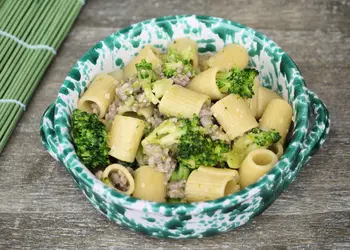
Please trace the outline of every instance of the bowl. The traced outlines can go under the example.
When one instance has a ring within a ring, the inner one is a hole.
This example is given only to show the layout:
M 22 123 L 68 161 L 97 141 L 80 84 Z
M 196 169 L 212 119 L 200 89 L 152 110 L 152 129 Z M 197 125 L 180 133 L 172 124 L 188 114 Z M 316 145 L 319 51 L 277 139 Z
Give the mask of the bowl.
M 176 238 L 198 238 L 232 230 L 246 223 L 255 216 L 263 212 L 296 177 L 301 168 L 321 146 L 327 137 L 330 123 L 328 110 L 316 94 L 307 88 L 299 70 L 291 58 L 278 45 L 262 34 L 241 24 L 224 19 L 208 16 L 182 15 L 161 17 L 144 21 L 120 30 L 100 41 L 84 55 L 72 68 L 59 91 L 58 97 L 46 110 L 41 123 L 41 135 L 43 144 L 51 155 L 65 167 L 93 206 L 112 221 L 138 232 L 157 237 Z M 98 180 L 79 160 L 75 152 L 70 133 L 72 111 L 77 108 L 77 100 L 87 88 L 90 81 L 99 73 L 123 68 L 138 52 L 145 44 L 152 44 L 164 51 L 169 41 L 181 37 L 189 37 L 198 43 L 199 53 L 214 53 L 230 43 L 238 43 L 244 46 L 250 54 L 250 66 L 258 69 L 264 86 L 276 91 L 293 106 L 294 123 L 291 139 L 281 159 L 271 171 L 254 184 L 234 194 L 213 201 L 183 204 L 172 204 L 151 202 L 124 195 L 108 187 Z

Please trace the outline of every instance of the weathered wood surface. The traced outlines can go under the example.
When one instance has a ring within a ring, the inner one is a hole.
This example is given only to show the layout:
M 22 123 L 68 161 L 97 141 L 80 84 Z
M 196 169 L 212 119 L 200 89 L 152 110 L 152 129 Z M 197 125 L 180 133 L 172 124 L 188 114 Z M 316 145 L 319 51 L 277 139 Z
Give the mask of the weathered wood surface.
M 350 0 L 300 0 L 296 1 L 282 0 L 249 1 L 245 0 L 227 1 L 194 0 L 138 1 L 89 0 L 42 81 L 27 111 L 21 120 L 0 159 L 0 249 L 46 249 L 50 248 L 73 249 L 247 249 L 255 248 L 270 249 L 350 249 L 350 141 L 350 77 Z M 109 34 L 132 23 L 157 16 L 190 13 L 219 16 L 240 22 L 264 33 L 275 41 L 291 55 L 302 71 L 309 87 L 317 93 L 326 103 L 331 113 L 332 127 L 327 143 L 302 170 L 297 179 L 279 199 L 261 215 L 248 224 L 235 231 L 209 238 L 194 240 L 170 240 L 149 238 L 121 228 L 106 219 L 93 208 L 74 184 L 68 173 L 47 154 L 41 144 L 39 136 L 39 124 L 41 116 L 46 108 L 56 97 L 58 89 L 69 70 L 81 55 L 91 46 Z

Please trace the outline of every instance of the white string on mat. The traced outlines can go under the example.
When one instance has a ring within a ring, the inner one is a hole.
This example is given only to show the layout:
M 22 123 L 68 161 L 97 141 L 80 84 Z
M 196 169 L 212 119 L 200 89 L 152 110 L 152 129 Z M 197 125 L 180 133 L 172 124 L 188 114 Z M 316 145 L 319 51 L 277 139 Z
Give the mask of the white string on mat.
M 13 35 L 4 31 L 0 30 L 0 36 L 5 36 L 10 38 L 11 39 L 12 39 L 19 44 L 20 44 L 30 49 L 44 49 L 49 51 L 55 55 L 57 54 L 56 50 L 52 47 L 44 44 L 39 44 L 33 45 L 29 44 Z
M 24 109 L 22 110 L 26 110 L 26 105 L 23 103 L 15 99 L 0 99 L 0 103 L 14 103 L 22 107 Z

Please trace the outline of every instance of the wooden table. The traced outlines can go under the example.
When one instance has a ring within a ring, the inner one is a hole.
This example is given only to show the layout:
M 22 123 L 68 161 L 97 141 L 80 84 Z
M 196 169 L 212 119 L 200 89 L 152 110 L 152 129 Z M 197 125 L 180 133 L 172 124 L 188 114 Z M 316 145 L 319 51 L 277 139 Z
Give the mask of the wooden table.
M 286 248 L 315 249 L 331 248 L 336 249 L 350 249 L 350 111 L 350 0 L 300 0 L 228 1 L 190 0 L 142 1 L 131 0 L 119 1 L 107 0 L 101 1 L 89 0 L 42 81 L 27 111 L 21 120 L 0 159 L 0 249 L 24 248 L 41 249 L 53 248 L 110 249 L 240 249 L 245 248 L 282 249 Z M 302 71 L 309 88 L 316 92 L 327 105 L 331 113 L 332 125 L 328 141 L 325 145 L 302 170 L 297 179 L 279 199 L 261 215 L 248 224 L 235 231 L 213 237 L 195 240 L 170 240 L 150 238 L 121 228 L 108 220 L 95 210 L 76 187 L 68 173 L 48 155 L 41 143 L 39 135 L 39 124 L 41 116 L 47 107 L 56 97 L 59 88 L 73 64 L 95 43 L 117 30 L 130 24 L 152 17 L 184 13 L 192 13 L 218 16 L 240 22 L 264 33 L 275 41 L 290 54 Z

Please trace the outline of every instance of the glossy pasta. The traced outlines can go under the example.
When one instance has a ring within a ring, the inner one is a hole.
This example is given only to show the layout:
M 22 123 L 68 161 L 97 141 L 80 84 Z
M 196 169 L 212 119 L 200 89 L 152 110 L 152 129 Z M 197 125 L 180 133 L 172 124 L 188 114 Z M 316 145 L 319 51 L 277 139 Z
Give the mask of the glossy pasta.
M 196 170 L 192 171 L 188 179 L 186 184 L 185 191 L 186 197 L 189 202 L 194 202 L 212 200 L 217 199 L 230 194 L 239 190 L 237 182 L 235 170 L 227 170 L 217 169 L 206 167 L 201 167 Z
M 192 118 L 194 114 L 198 116 L 204 103 L 210 101 L 210 98 L 207 96 L 191 90 L 185 88 L 178 85 L 173 85 L 166 91 L 164 95 L 159 104 L 159 111 L 163 114 L 169 116 L 181 117 L 186 118 Z
M 292 121 L 293 110 L 292 110 L 291 106 L 287 102 L 282 99 L 272 99 L 274 100 L 270 101 L 259 122 L 259 127 L 263 129 L 276 129 L 282 137 L 280 141 L 281 141 L 282 146 L 283 145 L 289 130 L 290 125 Z
M 131 195 L 134 192 L 135 188 L 135 184 L 134 179 L 130 173 L 128 169 L 123 166 L 119 164 L 113 164 L 111 165 L 110 165 L 103 171 L 102 176 L 103 179 L 109 179 L 111 175 L 111 174 L 116 173 L 120 176 L 124 176 L 121 178 L 126 178 L 127 182 L 127 186 L 128 186 L 126 191 L 123 191 L 115 187 L 114 186 L 111 181 L 107 181 L 108 185 L 109 186 L 118 190 L 118 191 L 123 193 L 127 195 Z
M 274 99 L 283 99 L 278 94 L 271 90 L 264 87 L 259 84 L 258 86 L 257 95 L 257 107 L 256 118 L 260 118 L 261 117 L 270 101 Z
M 111 76 L 107 74 L 98 74 L 91 83 L 88 89 L 78 101 L 78 109 L 91 113 L 97 113 L 101 119 L 104 117 L 109 106 L 113 103 L 114 99 L 114 92 L 117 86 L 115 79 Z
M 248 67 L 249 57 L 248 53 L 244 47 L 238 44 L 228 44 L 220 51 L 211 57 L 209 58 L 208 63 L 209 67 L 216 67 L 220 69 L 221 70 L 228 70 L 234 67 L 242 69 Z
M 276 155 L 272 151 L 265 149 L 256 149 L 248 154 L 244 161 L 239 169 L 240 181 L 241 188 L 244 188 L 254 183 L 260 179 L 264 175 L 271 170 L 273 166 L 277 163 L 278 159 Z
M 166 184 L 165 186 L 166 181 L 165 174 L 154 169 L 149 166 L 141 166 L 134 172 L 135 188 L 133 195 L 136 198 L 152 201 L 159 202 L 166 202 Z
M 211 108 L 214 116 L 225 131 L 231 140 L 235 139 L 237 137 L 242 135 L 253 128 L 258 127 L 258 123 L 257 123 L 248 106 L 244 99 L 243 99 L 237 95 L 230 94 L 214 104 Z
M 120 115 L 116 115 L 112 124 L 111 130 L 109 134 L 109 144 L 111 149 L 109 153 L 112 156 L 120 160 L 128 162 L 133 162 L 135 159 L 136 153 L 140 143 L 144 130 L 145 126 L 145 122 L 139 119 Z
M 206 95 L 210 97 L 213 101 L 218 100 L 222 98 L 227 95 L 221 93 L 216 83 L 216 75 L 219 70 L 219 68 L 213 67 L 215 68 L 210 68 L 202 72 L 198 75 L 194 77 L 187 87 L 188 88 L 199 93 L 205 94 Z

